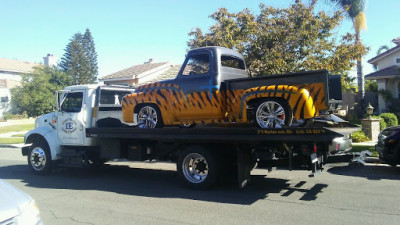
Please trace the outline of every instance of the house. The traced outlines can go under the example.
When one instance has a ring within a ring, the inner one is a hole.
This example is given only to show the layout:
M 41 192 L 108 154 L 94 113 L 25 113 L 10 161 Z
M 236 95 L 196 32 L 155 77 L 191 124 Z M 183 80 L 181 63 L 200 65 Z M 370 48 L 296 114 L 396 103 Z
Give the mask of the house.
M 169 62 L 164 62 L 156 63 L 153 58 L 148 61 L 142 64 L 132 66 L 128 68 L 105 76 L 99 79 L 99 81 L 103 81 L 105 85 L 106 84 L 120 85 L 131 86 L 135 86 L 151 82 L 162 80 L 175 78 L 180 68 L 180 65 L 174 65 Z
M 41 64 L 30 62 L 11 59 L 4 58 L 0 58 L 0 119 L 6 111 L 10 108 L 11 97 L 10 90 L 13 88 L 21 85 L 21 74 L 27 74 L 33 72 L 34 67 L 41 65 Z M 44 61 L 44 65 L 49 66 L 57 66 L 57 58 L 50 54 L 46 55 L 48 56 L 43 57 Z
M 367 61 L 371 64 L 378 70 L 365 76 L 365 80 L 376 80 L 378 84 L 378 89 L 380 94 L 378 96 L 378 108 L 379 113 L 387 112 L 390 109 L 400 111 L 400 37 L 396 38 L 391 41 L 396 44 L 396 46 L 374 57 Z

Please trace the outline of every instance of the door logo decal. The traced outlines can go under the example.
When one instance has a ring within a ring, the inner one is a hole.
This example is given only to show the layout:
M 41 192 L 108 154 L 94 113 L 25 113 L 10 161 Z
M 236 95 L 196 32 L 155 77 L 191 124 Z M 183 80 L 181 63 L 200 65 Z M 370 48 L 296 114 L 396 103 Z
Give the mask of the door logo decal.
M 62 129 L 65 133 L 70 134 L 76 131 L 76 129 L 77 125 L 75 121 L 70 118 L 66 119 L 62 124 Z

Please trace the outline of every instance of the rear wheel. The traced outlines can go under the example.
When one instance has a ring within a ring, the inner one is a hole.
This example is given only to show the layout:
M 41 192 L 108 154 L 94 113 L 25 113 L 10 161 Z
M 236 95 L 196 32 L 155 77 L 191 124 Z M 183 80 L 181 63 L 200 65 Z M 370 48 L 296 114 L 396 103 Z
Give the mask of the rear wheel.
M 51 154 L 48 146 L 44 141 L 40 140 L 36 140 L 32 145 L 29 151 L 28 156 L 28 164 L 30 168 L 34 173 L 41 174 L 47 174 L 51 171 L 52 165 Z
M 157 106 L 151 105 L 145 104 L 147 105 L 142 105 L 138 110 L 138 127 L 141 128 L 159 128 L 163 126 L 162 117 L 160 111 Z
M 179 177 L 183 185 L 190 188 L 197 189 L 204 189 L 212 187 L 216 183 L 218 175 L 218 168 L 215 155 L 199 146 L 193 146 L 182 152 L 179 158 L 177 165 L 177 169 Z
M 254 120 L 260 128 L 281 128 L 285 127 L 290 126 L 293 118 L 292 111 L 290 107 L 287 102 L 279 99 L 263 99 L 257 106 L 254 115 Z

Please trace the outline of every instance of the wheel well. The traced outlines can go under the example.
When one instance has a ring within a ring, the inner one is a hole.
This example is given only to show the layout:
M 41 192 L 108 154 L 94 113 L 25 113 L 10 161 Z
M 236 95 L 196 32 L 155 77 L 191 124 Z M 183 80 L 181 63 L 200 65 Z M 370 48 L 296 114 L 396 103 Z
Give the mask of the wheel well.
M 260 102 L 264 100 L 274 100 L 283 101 L 287 102 L 287 100 L 283 98 L 275 97 L 264 97 L 260 98 L 255 98 L 248 101 L 247 104 L 250 108 L 254 107 Z
M 28 136 L 27 140 L 24 142 L 28 144 L 29 143 L 41 142 L 45 144 L 48 148 L 49 149 L 50 149 L 49 145 L 45 138 L 42 135 L 38 134 L 33 134 L 29 136 Z

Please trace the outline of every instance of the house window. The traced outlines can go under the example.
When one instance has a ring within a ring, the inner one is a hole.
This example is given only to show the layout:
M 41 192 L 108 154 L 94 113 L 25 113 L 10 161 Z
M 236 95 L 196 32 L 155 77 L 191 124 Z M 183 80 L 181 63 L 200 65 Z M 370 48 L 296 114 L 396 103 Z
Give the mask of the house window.
M 0 102 L 5 103 L 3 102 L 8 102 L 9 100 L 8 96 L 4 97 L 0 97 Z
M 397 63 L 395 64 L 400 64 L 400 58 L 396 58 L 395 62 Z

